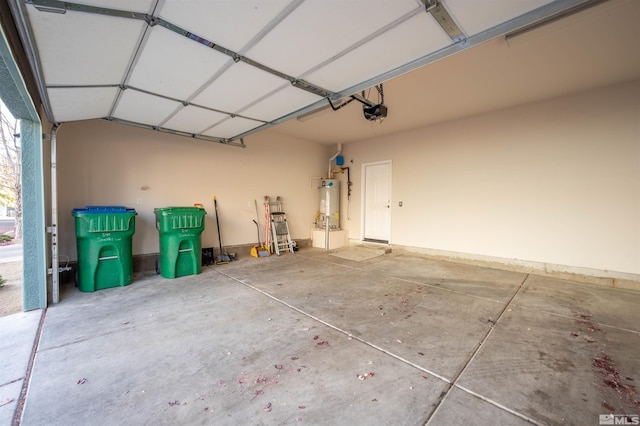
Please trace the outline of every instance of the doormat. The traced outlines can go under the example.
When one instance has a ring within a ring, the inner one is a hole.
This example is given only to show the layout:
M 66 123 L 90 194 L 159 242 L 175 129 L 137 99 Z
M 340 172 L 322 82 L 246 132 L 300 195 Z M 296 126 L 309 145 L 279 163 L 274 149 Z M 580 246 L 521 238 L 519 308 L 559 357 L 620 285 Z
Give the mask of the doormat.
M 347 247 L 349 248 L 340 249 L 329 254 L 333 256 L 348 260 L 357 261 L 363 261 L 372 259 L 381 256 L 385 254 L 385 249 L 374 249 L 359 247 Z

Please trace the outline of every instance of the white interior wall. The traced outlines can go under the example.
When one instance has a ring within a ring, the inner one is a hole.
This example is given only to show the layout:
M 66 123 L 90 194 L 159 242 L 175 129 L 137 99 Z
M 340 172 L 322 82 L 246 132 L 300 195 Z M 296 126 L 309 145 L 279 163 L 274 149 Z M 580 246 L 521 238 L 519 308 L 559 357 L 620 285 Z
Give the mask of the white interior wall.
M 326 165 L 333 148 L 265 131 L 245 139 L 245 149 L 171 135 L 99 120 L 61 124 L 58 134 L 58 169 L 60 253 L 62 262 L 68 254 L 71 260 L 77 259 L 74 220 L 71 214 L 73 208 L 89 205 L 122 205 L 137 209 L 136 231 L 133 237 L 133 254 L 158 253 L 159 239 L 155 224 L 154 207 L 191 206 L 195 203 L 203 204 L 207 213 L 204 232 L 202 236 L 203 247 L 218 247 L 218 241 L 212 196 L 217 196 L 223 245 L 249 244 L 257 243 L 257 230 L 252 220 L 256 218 L 253 200 L 258 200 L 261 226 L 265 224 L 262 203 L 263 195 L 281 196 L 293 239 L 309 239 L 312 222 L 318 207 L 319 194 L 317 188 L 311 188 L 309 177 L 326 174 Z M 143 205 L 137 205 L 138 198 L 142 198 Z
M 342 225 L 353 239 L 361 238 L 361 164 L 384 160 L 393 160 L 392 244 L 396 245 L 635 274 L 640 274 L 640 129 L 640 80 L 633 82 L 485 114 L 343 146 L 345 165 L 350 166 L 353 186 L 349 215 L 346 210 L 346 185 L 342 191 Z M 248 137 L 246 150 L 100 121 L 63 124 L 58 134 L 58 172 L 61 255 L 75 259 L 75 233 L 71 209 L 88 205 L 124 205 L 136 208 L 138 214 L 133 254 L 157 253 L 158 239 L 152 208 L 202 203 L 208 211 L 203 246 L 217 246 L 212 195 L 218 196 L 224 245 L 248 244 L 256 241 L 254 200 L 266 195 L 283 195 L 293 238 L 309 238 L 310 227 L 318 206 L 318 190 L 310 186 L 309 177 L 326 175 L 327 161 L 336 147 L 319 145 L 267 131 Z
M 634 274 L 640 274 L 640 79 L 629 83 L 457 120 L 421 129 L 346 145 L 344 151 L 345 162 L 351 167 L 353 185 L 351 220 L 343 213 L 342 227 L 349 230 L 350 238 L 361 239 L 361 167 L 363 163 L 393 160 L 391 244 L 508 259 L 514 259 Z

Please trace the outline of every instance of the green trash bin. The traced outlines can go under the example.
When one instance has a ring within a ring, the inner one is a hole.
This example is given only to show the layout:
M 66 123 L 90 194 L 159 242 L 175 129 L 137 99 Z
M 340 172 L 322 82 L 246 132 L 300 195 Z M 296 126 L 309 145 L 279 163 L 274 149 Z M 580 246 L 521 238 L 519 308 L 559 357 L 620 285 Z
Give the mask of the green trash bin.
M 201 272 L 202 264 L 202 250 L 201 235 L 204 229 L 204 219 L 206 212 L 202 207 L 168 207 L 154 209 L 156 220 L 156 226 L 159 232 L 160 248 L 160 255 L 158 263 L 160 274 L 165 278 L 175 278 L 188 275 L 196 275 Z
M 75 218 L 76 236 L 78 260 L 78 271 L 77 284 L 80 291 L 89 292 L 113 287 L 130 285 L 133 276 L 132 259 L 132 237 L 135 231 L 135 218 L 137 214 L 134 209 L 118 206 L 88 206 L 74 209 L 72 214 Z

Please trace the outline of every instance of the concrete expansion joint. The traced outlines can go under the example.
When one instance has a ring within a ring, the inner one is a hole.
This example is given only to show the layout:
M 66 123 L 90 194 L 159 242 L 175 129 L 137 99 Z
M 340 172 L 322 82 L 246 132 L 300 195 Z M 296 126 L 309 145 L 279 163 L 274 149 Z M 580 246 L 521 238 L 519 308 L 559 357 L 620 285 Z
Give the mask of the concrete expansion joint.
M 358 271 L 363 271 L 363 269 L 356 266 L 346 264 L 338 262 L 334 262 L 327 260 L 306 256 L 303 254 L 296 254 L 296 256 L 301 257 L 303 257 L 308 260 L 318 262 L 318 263 L 329 264 L 333 266 L 337 266 L 342 267 L 346 269 Z
M 589 319 L 589 323 L 595 326 L 605 327 L 614 330 L 631 333 L 640 336 L 640 330 L 636 330 L 620 327 L 605 323 L 596 321 Z M 551 316 L 557 317 L 569 320 L 576 320 L 576 316 L 564 315 L 559 313 L 549 312 L 539 309 L 524 306 L 520 306 L 518 303 L 514 303 L 513 306 L 517 306 L 521 309 L 528 310 L 545 313 Z
M 22 377 L 17 378 L 4 383 L 1 383 L 0 386 L 1 387 L 9 385 L 20 381 L 25 379 L 26 376 L 22 376 Z
M 32 348 L 31 354 L 28 362 L 27 369 L 18 401 L 13 420 L 13 426 L 18 426 L 21 424 L 22 416 L 30 383 L 34 365 L 36 354 L 38 350 L 47 310 L 45 307 L 42 311 Z
M 457 384 L 462 375 L 473 361 L 490 336 L 497 325 L 513 303 L 514 300 L 523 289 L 530 275 L 528 273 L 522 281 L 516 291 L 505 305 L 500 313 L 467 361 L 453 379 L 449 387 L 438 400 L 436 406 L 427 419 L 425 425 L 431 420 L 454 387 L 482 400 L 523 419 L 533 424 L 537 423 L 523 414 L 510 409 L 490 399 L 469 390 Z
M 454 387 L 470 395 L 475 397 L 496 407 L 509 413 L 521 418 L 531 424 L 535 425 L 539 425 L 539 423 L 525 415 L 509 408 L 504 405 L 484 396 L 462 386 L 457 384 L 453 384 L 452 388 Z
M 474 295 L 460 291 L 443 287 L 405 278 L 393 275 L 389 275 L 389 277 L 396 279 L 400 281 L 406 282 L 443 291 L 448 292 L 455 294 L 464 295 L 464 296 L 478 299 L 488 301 L 495 303 L 503 303 L 499 300 L 486 297 Z
M 91 424 L 98 417 L 111 424 L 159 422 L 179 415 L 183 423 L 225 423 L 231 414 L 238 423 L 286 423 L 299 418 L 312 423 L 500 424 L 594 424 L 605 405 L 630 412 L 637 405 L 633 385 L 639 360 L 633 353 L 640 336 L 619 330 L 624 328 L 638 330 L 640 295 L 627 291 L 615 291 L 510 271 L 472 267 L 400 255 L 365 261 L 336 259 L 324 250 L 308 250 L 303 255 L 271 256 L 260 260 L 244 257 L 224 266 L 203 266 L 203 273 L 170 281 L 151 273 L 142 276 L 139 285 L 86 296 L 69 285 L 64 288 L 65 303 L 47 313 L 27 390 L 21 424 L 74 423 Z M 5 383 L 25 374 L 42 311 L 23 317 L 11 334 L 21 346 L 20 359 L 0 380 Z M 6 404 L 2 424 L 12 424 L 23 381 L 4 387 L 14 400 Z M 105 404 L 105 389 L 115 397 L 128 395 L 136 404 Z M 109 359 L 94 356 L 96 349 L 109 352 Z M 79 314 L 89 327 L 74 327 Z M 333 260 L 358 269 L 334 268 Z
M 67 342 L 63 344 L 51 346 L 44 348 L 38 348 L 37 352 L 41 353 L 61 348 L 75 345 L 76 344 L 96 339 L 113 334 L 122 332 L 133 327 L 128 328 L 124 328 L 107 332 L 96 334 L 86 338 L 78 339 Z
M 215 270 L 220 274 L 253 290 L 285 306 L 290 309 L 340 333 L 346 336 L 350 340 L 354 340 L 363 344 L 393 358 L 418 370 L 428 374 L 448 384 L 452 383 L 449 379 L 439 374 L 418 365 L 400 356 L 382 348 L 351 333 L 321 319 L 294 306 L 256 287 L 237 279 L 232 276 L 221 271 Z

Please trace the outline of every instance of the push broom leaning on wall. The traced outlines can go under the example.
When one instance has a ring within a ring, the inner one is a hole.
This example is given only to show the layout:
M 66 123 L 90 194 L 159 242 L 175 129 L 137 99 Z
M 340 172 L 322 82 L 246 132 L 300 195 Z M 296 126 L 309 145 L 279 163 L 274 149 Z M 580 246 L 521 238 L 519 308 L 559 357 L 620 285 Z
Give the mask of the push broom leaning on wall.
M 257 228 L 258 240 L 258 245 L 252 247 L 251 252 L 251 256 L 256 257 L 268 257 L 270 254 L 269 250 L 267 246 L 262 244 L 260 237 L 259 213 L 258 209 L 257 200 L 254 199 L 254 203 L 256 212 L 256 220 L 253 220 Z

